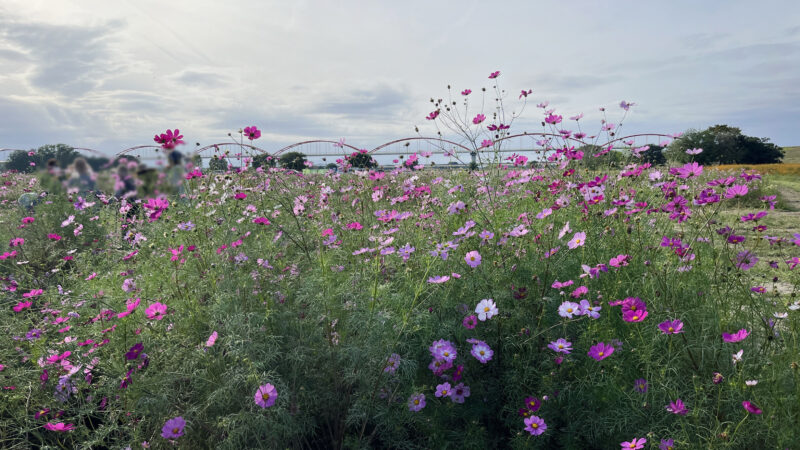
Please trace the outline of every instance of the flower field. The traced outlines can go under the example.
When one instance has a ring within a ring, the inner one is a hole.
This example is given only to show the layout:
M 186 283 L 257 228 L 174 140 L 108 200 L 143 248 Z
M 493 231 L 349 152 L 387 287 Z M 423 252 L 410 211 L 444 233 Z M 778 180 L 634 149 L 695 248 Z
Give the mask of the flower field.
M 775 196 L 762 195 L 763 177 L 751 171 L 723 176 L 694 163 L 673 167 L 652 167 L 630 154 L 627 166 L 588 170 L 581 162 L 593 156 L 553 143 L 550 164 L 532 166 L 517 157 L 476 170 L 430 171 L 417 161 L 390 169 L 304 175 L 290 170 L 249 167 L 216 174 L 196 167 L 184 177 L 185 194 L 142 199 L 137 208 L 106 195 L 50 194 L 29 209 L 17 205 L 17 194 L 38 187 L 36 177 L 3 173 L 0 323 L 0 445 L 4 448 L 662 448 L 799 448 L 800 434 L 800 304 L 796 295 L 800 275 L 800 234 L 771 235 Z M 556 125 L 562 118 L 547 111 L 546 124 Z

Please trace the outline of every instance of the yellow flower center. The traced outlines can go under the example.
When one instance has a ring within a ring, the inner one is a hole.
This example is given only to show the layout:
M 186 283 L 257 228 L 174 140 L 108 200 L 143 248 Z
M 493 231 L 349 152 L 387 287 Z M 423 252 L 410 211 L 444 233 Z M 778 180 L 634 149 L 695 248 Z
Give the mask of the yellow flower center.
M 572 313 L 573 312 L 573 308 L 567 308 L 567 310 L 565 310 L 569 313 Z
M 601 350 L 599 353 L 598 351 L 598 356 L 603 356 L 604 354 L 603 350 L 602 352 Z
M 415 405 L 419 405 L 420 402 L 419 399 L 415 399 L 414 402 Z
M 639 318 L 639 317 L 640 316 L 636 315 L 631 319 L 636 320 L 640 319 Z
M 533 423 L 532 422 L 531 427 L 534 429 L 538 429 L 539 426 L 537 425 L 539 424 Z
M 262 393 L 262 400 L 267 401 L 269 400 L 270 396 L 268 393 Z
M 637 309 L 635 305 L 633 307 L 632 305 L 630 309 L 633 311 L 636 311 Z
M 670 332 L 674 332 L 674 328 L 673 327 L 669 327 L 668 330 Z
M 447 390 L 443 390 L 442 393 L 442 395 L 447 395 L 448 393 L 448 391 Z
M 558 344 L 558 347 L 559 349 L 563 349 L 564 347 L 562 344 Z
M 180 429 L 176 427 L 172 429 L 173 434 L 178 434 L 180 430 L 178 430 Z
M 484 310 L 484 312 L 489 312 L 490 310 L 490 308 L 489 307 L 485 307 Z
M 479 352 L 481 356 L 482 356 L 486 353 L 482 350 Z

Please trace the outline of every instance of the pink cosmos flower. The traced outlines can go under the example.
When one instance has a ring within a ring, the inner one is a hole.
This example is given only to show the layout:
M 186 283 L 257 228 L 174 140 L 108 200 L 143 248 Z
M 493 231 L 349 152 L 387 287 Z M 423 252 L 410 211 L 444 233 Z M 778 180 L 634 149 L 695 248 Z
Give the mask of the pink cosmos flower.
M 722 333 L 722 337 L 724 342 L 733 343 L 739 342 L 745 339 L 750 333 L 745 329 L 741 329 L 733 334 L 726 333 Z
M 31 307 L 32 303 L 33 302 L 27 301 L 29 302 L 18 302 L 16 306 L 12 307 L 14 312 L 19 312 L 23 310 Z
M 613 345 L 602 342 L 590 347 L 588 355 L 597 361 L 600 361 L 608 357 L 614 353 L 615 349 Z
M 554 125 L 560 123 L 562 120 L 562 116 L 558 115 L 550 114 L 544 118 L 546 123 Z
M 272 384 L 268 383 L 267 384 L 260 386 L 255 394 L 254 400 L 256 404 L 262 408 L 267 408 L 273 406 L 277 399 L 278 394 L 276 388 Z
M 440 112 L 437 108 L 437 110 L 430 113 L 428 114 L 430 115 L 426 116 L 426 120 L 433 120 L 437 118 L 440 113 Z M 395 163 L 397 163 L 397 160 L 395 160 Z
M 745 196 L 749 192 L 749 188 L 745 185 L 734 185 L 727 189 L 724 195 L 726 199 L 731 199 Z
M 688 412 L 687 408 L 681 399 L 677 399 L 666 406 L 666 410 L 674 414 L 685 416 Z
M 523 420 L 526 426 L 524 431 L 528 431 L 531 435 L 539 435 L 543 434 L 546 430 L 547 426 L 544 420 L 537 416 L 531 416 Z
M 66 424 L 62 422 L 56 423 L 49 422 L 44 425 L 45 429 L 52 431 L 63 432 L 67 432 L 71 431 L 76 427 L 72 424 Z
M 167 305 L 158 302 L 150 305 L 145 311 L 147 318 L 151 320 L 162 320 L 167 311 Z
M 257 139 L 261 137 L 261 131 L 255 126 L 251 126 L 249 127 L 245 127 L 244 130 L 244 134 L 246 135 L 248 139 L 252 141 L 252 140 Z
M 620 444 L 622 449 L 630 449 L 635 450 L 644 449 L 644 444 L 648 441 L 644 438 L 634 438 L 629 442 L 623 442 Z
M 218 335 L 217 331 L 213 331 L 207 340 L 205 346 L 208 347 L 212 347 L 215 343 L 218 337 Z
M 677 334 L 683 332 L 682 327 L 683 329 L 683 322 L 679 320 L 668 320 L 661 323 L 657 327 L 665 334 Z
M 481 256 L 478 251 L 471 251 L 466 254 L 465 259 L 466 263 L 471 267 L 474 268 L 481 264 Z
M 25 298 L 29 298 L 41 295 L 44 291 L 41 289 L 35 289 L 23 294 L 22 297 Z
M 500 75 L 500 71 L 495 71 L 490 74 L 488 78 L 490 79 L 494 79 L 496 78 Z
M 637 311 L 627 311 L 623 313 L 623 320 L 627 322 L 642 322 L 649 314 L 647 310 L 641 310 Z
M 573 238 L 568 242 L 568 246 L 570 249 L 574 249 L 585 244 L 586 237 L 586 233 L 584 232 L 579 232 L 574 234 Z
M 752 414 L 758 415 L 762 414 L 762 410 L 757 407 L 752 403 L 748 401 L 743 401 L 742 404 L 745 410 Z
M 461 92 L 461 95 L 466 96 L 470 94 L 472 92 L 471 89 L 466 89 Z
M 486 118 L 485 115 L 481 114 L 478 114 L 473 118 L 472 122 L 477 125 L 478 124 L 482 123 L 485 119 Z

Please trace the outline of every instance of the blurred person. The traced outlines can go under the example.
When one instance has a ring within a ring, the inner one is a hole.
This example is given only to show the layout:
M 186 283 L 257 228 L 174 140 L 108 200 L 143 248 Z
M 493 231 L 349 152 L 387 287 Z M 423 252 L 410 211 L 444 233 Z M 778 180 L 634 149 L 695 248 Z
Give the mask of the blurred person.
M 78 157 L 73 161 L 70 179 L 69 178 L 68 185 L 71 188 L 78 188 L 78 193 L 84 195 L 95 191 L 96 185 L 96 176 L 86 160 L 82 157 Z
M 167 176 L 168 183 L 174 188 L 176 193 L 180 196 L 185 195 L 184 176 L 184 168 L 182 163 L 183 155 L 174 149 L 168 156 L 168 165 L 165 172 Z

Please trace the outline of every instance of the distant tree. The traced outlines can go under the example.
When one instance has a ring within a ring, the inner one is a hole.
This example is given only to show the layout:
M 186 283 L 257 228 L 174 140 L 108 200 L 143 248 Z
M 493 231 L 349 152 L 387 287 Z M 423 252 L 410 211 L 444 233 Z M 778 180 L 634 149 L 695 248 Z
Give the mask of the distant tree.
M 650 164 L 654 166 L 658 166 L 665 165 L 667 161 L 666 157 L 663 151 L 665 148 L 657 145 L 651 144 L 648 149 L 642 153 L 642 161 Z
M 110 158 L 93 156 L 91 157 L 85 157 L 88 163 L 94 171 L 99 171 L 107 167 Z
M 275 167 L 277 161 L 270 155 L 266 153 L 262 153 L 255 156 L 252 163 L 253 168 L 266 167 Z
M 215 156 L 215 157 L 210 160 L 209 165 L 209 169 L 212 171 L 221 171 L 223 172 L 227 170 L 228 166 L 227 160 L 223 158 L 219 158 Z
M 325 166 L 325 168 L 331 170 L 337 170 L 338 166 L 334 163 L 330 163 Z
M 295 152 L 290 152 L 279 156 L 278 162 L 281 167 L 285 169 L 289 169 L 298 171 L 302 171 L 305 167 L 306 157 L 303 153 Z
M 44 167 L 47 161 L 52 158 L 57 160 L 62 169 L 72 163 L 74 159 L 81 155 L 70 146 L 65 144 L 53 144 L 40 147 L 36 150 L 30 150 L 35 153 L 29 157 L 29 152 L 20 150 L 11 153 L 5 165 L 6 170 L 15 170 L 25 173 L 29 173 Z M 31 165 L 32 161 L 36 165 Z
M 367 169 L 377 167 L 378 163 L 374 160 L 370 154 L 365 151 L 358 152 L 354 152 L 346 157 L 347 161 L 355 168 L 363 168 Z
M 665 152 L 667 157 L 678 162 L 688 162 L 692 159 L 702 164 L 755 164 L 778 163 L 782 161 L 784 154 L 783 150 L 775 144 L 770 143 L 768 138 L 757 138 L 743 135 L 740 129 L 726 125 L 716 125 L 702 131 L 691 129 L 670 144 Z M 699 155 L 687 155 L 685 150 L 699 148 L 703 150 Z

